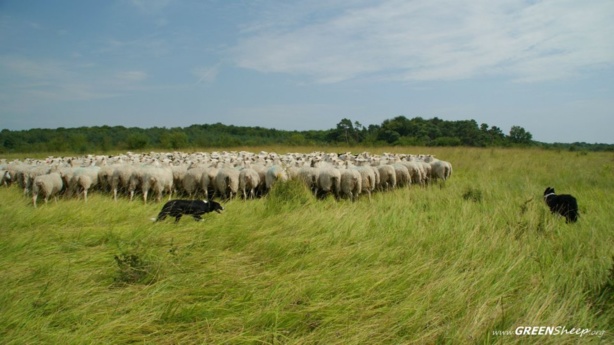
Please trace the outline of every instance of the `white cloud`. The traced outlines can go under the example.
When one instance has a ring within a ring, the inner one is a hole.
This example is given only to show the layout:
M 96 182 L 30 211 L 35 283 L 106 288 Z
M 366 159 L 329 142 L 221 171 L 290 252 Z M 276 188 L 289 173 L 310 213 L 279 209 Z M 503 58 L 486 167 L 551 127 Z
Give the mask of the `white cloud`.
M 147 15 L 158 14 L 170 5 L 174 0 L 130 0 L 130 4 L 136 8 L 142 13 Z
M 124 82 L 128 82 L 130 83 L 135 82 L 139 82 L 145 80 L 148 76 L 146 72 L 140 71 L 124 71 L 116 74 L 116 78 L 121 81 Z
M 369 77 L 404 80 L 440 80 L 461 79 L 492 75 L 501 75 L 523 82 L 562 79 L 577 75 L 588 69 L 610 66 L 614 60 L 614 41 L 609 36 L 614 30 L 614 2 L 607 0 L 596 0 L 587 2 L 567 1 L 533 1 L 529 2 L 477 0 L 465 1 L 440 0 L 422 1 L 406 1 L 389 0 L 365 6 L 360 2 L 349 5 L 323 5 L 325 9 L 286 6 L 276 12 L 266 11 L 267 26 L 257 21 L 245 30 L 239 42 L 231 51 L 235 62 L 241 67 L 265 72 L 284 73 L 307 76 L 318 82 L 329 83 L 351 79 Z
M 214 82 L 219 72 L 220 65 L 218 64 L 212 67 L 200 67 L 193 69 L 192 74 L 198 78 L 196 84 L 207 83 L 209 83 Z

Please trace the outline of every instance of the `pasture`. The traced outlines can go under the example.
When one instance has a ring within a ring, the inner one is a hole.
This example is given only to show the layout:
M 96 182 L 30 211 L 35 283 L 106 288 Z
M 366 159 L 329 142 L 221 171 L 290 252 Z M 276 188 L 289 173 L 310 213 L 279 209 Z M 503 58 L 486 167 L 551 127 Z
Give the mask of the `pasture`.
M 177 225 L 171 221 L 151 223 L 163 203 L 132 201 L 121 197 L 116 203 L 110 194 L 91 192 L 86 203 L 73 197 L 33 208 L 31 199 L 15 186 L 0 189 L 0 339 L 3 344 L 117 344 L 136 343 L 169 344 L 614 344 L 614 155 L 610 153 L 585 153 L 531 149 L 423 148 L 350 149 L 354 151 L 431 153 L 452 163 L 455 172 L 445 184 L 374 193 L 371 202 L 363 195 L 355 202 L 330 198 L 318 201 L 299 183 L 280 183 L 265 197 L 254 200 L 234 200 L 224 203 L 225 212 L 206 214 L 202 223 L 185 216 Z M 541 195 L 548 185 L 563 193 L 573 194 L 578 200 L 581 217 L 577 224 L 566 224 L 563 218 L 550 214 Z M 555 326 L 563 335 L 516 335 L 518 328 Z M 276 148 L 278 153 L 295 152 L 297 148 Z M 326 148 L 325 152 L 345 152 L 346 148 Z

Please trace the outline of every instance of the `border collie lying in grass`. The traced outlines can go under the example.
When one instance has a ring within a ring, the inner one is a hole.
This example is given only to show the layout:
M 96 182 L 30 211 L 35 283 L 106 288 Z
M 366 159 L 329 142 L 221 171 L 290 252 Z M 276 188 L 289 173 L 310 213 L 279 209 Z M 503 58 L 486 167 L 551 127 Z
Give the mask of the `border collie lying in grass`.
M 201 216 L 206 213 L 213 212 L 221 213 L 221 211 L 225 209 L 217 202 L 209 200 L 172 200 L 165 203 L 157 217 L 158 218 L 152 218 L 155 222 L 164 220 L 169 215 L 175 218 L 175 224 L 181 219 L 182 215 L 192 215 L 197 222 L 202 220 Z
M 560 195 L 556 195 L 554 188 L 548 187 L 544 192 L 544 202 L 549 206 L 551 213 L 557 213 L 565 217 L 567 223 L 576 222 L 579 216 L 578 212 L 578 208 L 576 198 L 571 195 L 566 194 Z

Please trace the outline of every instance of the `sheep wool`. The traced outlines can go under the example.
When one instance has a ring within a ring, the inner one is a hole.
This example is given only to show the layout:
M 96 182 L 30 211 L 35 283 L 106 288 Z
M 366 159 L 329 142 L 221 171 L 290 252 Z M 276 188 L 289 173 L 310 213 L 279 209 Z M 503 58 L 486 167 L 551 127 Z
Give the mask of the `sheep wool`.
M 32 199 L 34 207 L 37 207 L 37 199 L 39 194 L 43 194 L 45 203 L 47 203 L 49 198 L 53 196 L 57 200 L 57 194 L 63 189 L 64 185 L 61 177 L 59 173 L 49 173 L 51 174 L 42 175 L 35 177 L 33 182 L 32 195 Z

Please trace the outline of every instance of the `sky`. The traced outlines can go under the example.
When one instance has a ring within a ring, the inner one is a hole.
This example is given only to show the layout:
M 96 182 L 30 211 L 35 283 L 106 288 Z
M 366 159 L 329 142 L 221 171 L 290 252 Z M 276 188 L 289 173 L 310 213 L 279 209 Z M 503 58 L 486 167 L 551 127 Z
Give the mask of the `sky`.
M 563 142 L 614 143 L 614 0 L 308 0 L 25 0 L 0 0 L 0 129 L 14 130 L 84 126 L 179 127 L 208 123 L 296 130 L 331 129 L 345 117 L 366 126 L 399 116 L 476 121 L 501 128 L 507 134 L 512 126 L 521 126 L 541 142 Z

